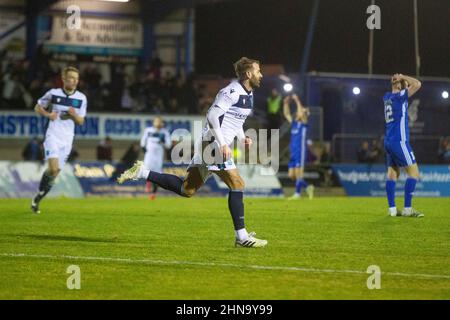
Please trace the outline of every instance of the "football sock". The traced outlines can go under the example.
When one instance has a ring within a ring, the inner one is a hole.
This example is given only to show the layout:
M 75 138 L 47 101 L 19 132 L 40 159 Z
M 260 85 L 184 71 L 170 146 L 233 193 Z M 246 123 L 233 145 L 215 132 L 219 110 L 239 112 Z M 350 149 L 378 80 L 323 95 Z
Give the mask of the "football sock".
M 138 178 L 142 178 L 147 179 L 148 176 L 150 172 L 150 170 L 146 169 L 143 167 L 142 166 L 138 173 Z
M 397 181 L 388 179 L 386 182 L 386 191 L 388 202 L 389 208 L 394 208 L 396 207 L 395 202 L 395 188 L 396 182 Z
M 49 174 L 50 173 L 46 170 L 43 174 L 39 185 L 39 190 L 38 194 L 36 198 L 36 201 L 40 201 L 51 189 L 53 186 L 56 178 Z
M 235 230 L 240 230 L 245 228 L 244 217 L 243 191 L 239 190 L 230 190 L 228 200 L 228 204 L 229 210 L 231 214 Z
M 244 227 L 243 229 L 235 230 L 235 232 L 236 238 L 242 241 L 243 240 L 248 239 L 248 233 Z
M 307 183 L 301 178 L 299 179 L 297 179 L 296 182 L 295 187 L 295 191 L 297 194 L 301 194 L 301 190 L 302 188 L 306 188 L 307 187 Z
M 167 190 L 172 191 L 178 194 L 178 195 L 185 196 L 183 192 L 182 193 L 182 188 L 183 180 L 179 177 L 175 175 L 159 173 L 158 172 L 150 171 L 147 177 L 147 180 Z
M 415 188 L 417 181 L 416 179 L 409 177 L 408 177 L 405 184 L 404 203 L 404 208 L 411 208 L 412 199 Z

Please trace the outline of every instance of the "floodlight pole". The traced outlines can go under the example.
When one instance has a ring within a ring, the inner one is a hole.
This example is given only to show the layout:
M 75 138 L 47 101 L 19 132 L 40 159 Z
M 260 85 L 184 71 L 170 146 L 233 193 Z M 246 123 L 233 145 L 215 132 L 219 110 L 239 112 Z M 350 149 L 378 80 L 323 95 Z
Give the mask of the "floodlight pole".
M 414 28 L 415 48 L 415 52 L 416 72 L 416 76 L 420 76 L 420 67 L 421 65 L 419 51 L 419 47 L 418 28 L 418 15 L 417 0 L 413 0 L 414 10 Z
M 309 57 L 314 33 L 315 23 L 317 19 L 318 11 L 320 0 L 314 0 L 312 9 L 309 21 L 308 31 L 304 47 L 303 52 L 301 63 L 300 73 L 299 75 L 300 79 L 299 94 L 302 96 L 305 90 L 306 84 L 306 73 L 309 61 Z M 301 97 L 305 100 L 306 101 L 305 97 Z
M 374 28 L 371 28 L 369 32 L 369 46 L 368 65 L 368 74 L 371 75 L 373 74 L 373 53 L 374 35 Z M 372 0 L 371 3 L 372 7 L 375 3 L 375 0 Z
M 193 27 L 194 29 L 194 9 L 191 7 L 187 7 L 186 10 L 185 34 L 185 45 L 184 68 L 185 76 L 188 76 L 192 71 L 191 55 L 192 49 L 194 42 Z

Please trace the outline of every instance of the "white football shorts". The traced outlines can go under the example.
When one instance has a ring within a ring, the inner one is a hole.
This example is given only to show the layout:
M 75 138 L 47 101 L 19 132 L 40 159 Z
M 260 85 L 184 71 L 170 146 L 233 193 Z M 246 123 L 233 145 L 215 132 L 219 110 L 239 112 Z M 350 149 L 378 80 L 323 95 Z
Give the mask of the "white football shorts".
M 46 138 L 44 142 L 45 157 L 45 161 L 46 160 L 53 158 L 57 158 L 58 160 L 59 165 L 59 169 L 62 170 L 71 152 L 72 146 L 72 144 L 62 144 L 54 139 L 50 138 Z

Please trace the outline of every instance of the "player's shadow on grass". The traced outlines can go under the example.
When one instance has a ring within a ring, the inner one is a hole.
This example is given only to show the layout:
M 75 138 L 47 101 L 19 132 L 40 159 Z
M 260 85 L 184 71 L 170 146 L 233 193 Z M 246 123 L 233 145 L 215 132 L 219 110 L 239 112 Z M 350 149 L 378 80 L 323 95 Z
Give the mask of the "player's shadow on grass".
M 118 241 L 117 237 L 107 238 L 99 238 L 83 237 L 75 236 L 53 235 L 49 235 L 27 234 L 9 234 L 9 236 L 20 237 L 35 239 L 39 240 L 62 241 L 70 241 L 93 242 L 101 242 L 103 243 L 118 242 Z

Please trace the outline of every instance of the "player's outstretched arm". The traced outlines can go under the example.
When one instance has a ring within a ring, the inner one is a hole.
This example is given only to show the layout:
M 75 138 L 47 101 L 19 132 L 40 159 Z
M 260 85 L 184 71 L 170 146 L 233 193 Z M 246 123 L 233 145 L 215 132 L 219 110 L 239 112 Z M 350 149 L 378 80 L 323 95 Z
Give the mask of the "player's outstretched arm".
M 292 98 L 296 104 L 297 110 L 297 114 L 300 116 L 298 117 L 303 117 L 303 115 L 306 111 L 306 109 L 302 104 L 297 95 L 294 94 Z
M 419 80 L 409 76 L 407 76 L 400 74 L 399 76 L 401 80 L 403 80 L 407 81 L 409 85 L 408 90 L 408 97 L 410 97 L 418 91 L 421 87 L 421 83 Z
M 289 106 L 290 97 L 288 96 L 284 98 L 283 103 L 283 114 L 286 119 L 289 123 L 292 123 L 292 116 L 290 111 Z

